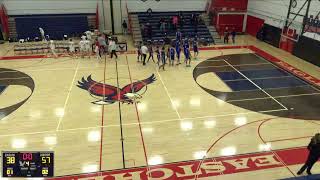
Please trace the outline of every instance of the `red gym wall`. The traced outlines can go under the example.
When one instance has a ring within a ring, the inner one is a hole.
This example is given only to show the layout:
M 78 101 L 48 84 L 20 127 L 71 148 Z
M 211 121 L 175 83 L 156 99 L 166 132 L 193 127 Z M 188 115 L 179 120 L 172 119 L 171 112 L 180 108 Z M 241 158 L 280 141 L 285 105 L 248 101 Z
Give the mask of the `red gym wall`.
M 234 7 L 235 11 L 245 11 L 247 10 L 248 0 L 212 0 L 211 7 L 215 8 L 216 9 L 221 9 L 221 10 L 226 7 L 227 11 L 231 11 L 232 7 L 233 9 Z
M 264 24 L 264 20 L 253 16 L 248 15 L 247 17 L 246 32 L 248 34 L 253 35 L 251 36 L 256 36 L 256 35 L 263 25 Z
M 219 17 L 219 25 L 220 29 L 225 30 L 227 26 L 229 30 L 235 29 L 236 32 L 242 32 L 243 30 L 244 15 L 228 14 L 220 14 Z
M 219 32 L 221 35 L 225 30 L 227 26 L 230 31 L 233 27 L 236 31 L 242 33 L 243 31 L 243 25 L 245 16 L 244 14 L 247 10 L 248 0 L 212 0 L 211 7 L 210 6 L 211 11 L 213 14 L 213 23 L 216 27 L 216 28 Z

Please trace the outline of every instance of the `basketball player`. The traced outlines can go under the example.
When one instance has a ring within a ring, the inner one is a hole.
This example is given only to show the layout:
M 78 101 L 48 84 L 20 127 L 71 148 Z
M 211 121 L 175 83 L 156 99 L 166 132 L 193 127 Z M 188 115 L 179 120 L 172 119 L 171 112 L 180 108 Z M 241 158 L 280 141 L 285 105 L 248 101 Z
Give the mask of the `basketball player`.
M 157 46 L 156 49 L 156 51 L 155 51 L 157 55 L 157 61 L 158 59 L 157 63 L 159 67 L 160 65 L 161 55 L 159 46 Z
M 191 59 L 189 47 L 189 43 L 187 39 L 186 41 L 185 41 L 183 46 L 185 59 L 186 67 L 191 67 L 190 63 L 191 65 Z
M 176 33 L 176 41 L 181 41 L 182 35 L 181 31 L 178 29 L 178 31 Z
M 177 65 L 181 64 L 180 59 L 181 48 L 180 45 L 180 41 L 176 40 L 175 47 L 176 53 L 177 55 L 177 60 L 178 58 L 177 62 Z
M 140 58 L 142 58 L 141 48 L 142 46 L 142 42 L 140 42 L 137 48 L 137 55 L 138 53 L 137 58 L 137 62 L 140 62 Z
M 79 43 L 80 52 L 81 58 L 83 58 L 85 53 L 85 40 L 81 39 Z
M 55 51 L 55 45 L 53 40 L 50 40 L 50 46 L 49 44 L 51 52 L 54 57 L 57 58 L 58 57 Z
M 85 46 L 85 53 L 90 59 L 92 47 L 91 46 L 91 42 L 86 38 L 85 42 L 84 40 Z
M 161 68 L 161 66 L 163 70 L 165 70 L 166 58 L 166 54 L 165 47 L 162 47 L 161 51 L 160 52 L 160 56 L 162 63 L 162 64 L 163 65 L 159 66 L 159 71 Z
M 75 48 L 74 43 L 72 39 L 70 39 L 69 42 L 69 54 L 70 56 L 74 56 L 75 54 Z
M 196 38 L 194 38 L 193 43 L 193 45 L 194 57 L 197 61 L 198 53 L 199 55 L 198 43 Z
M 173 46 L 169 48 L 169 56 L 170 60 L 169 65 L 173 66 L 174 64 L 175 54 L 175 50 Z
M 101 60 L 102 59 L 100 49 L 100 45 L 98 39 L 96 39 L 95 47 L 95 51 L 97 60 L 100 59 Z
M 152 44 L 149 44 L 148 48 L 149 56 L 147 61 L 148 63 L 151 58 L 152 58 L 152 60 L 155 64 L 153 53 L 154 55 Z

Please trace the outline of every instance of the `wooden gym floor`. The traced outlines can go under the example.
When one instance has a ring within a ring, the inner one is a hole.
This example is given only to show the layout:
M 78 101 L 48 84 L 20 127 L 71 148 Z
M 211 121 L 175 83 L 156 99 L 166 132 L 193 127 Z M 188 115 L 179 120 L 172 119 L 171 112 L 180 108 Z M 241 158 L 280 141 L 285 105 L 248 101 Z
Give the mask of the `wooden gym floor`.
M 248 36 L 240 36 L 236 46 L 215 47 L 200 51 L 199 60 L 193 60 L 190 68 L 181 65 L 172 67 L 167 66 L 165 71 L 159 70 L 152 61 L 145 66 L 136 62 L 136 54 L 122 54 L 117 61 L 107 58 L 103 60 L 62 57 L 57 59 L 45 58 L 0 60 L 0 150 L 31 151 L 44 151 L 49 150 L 55 152 L 55 175 L 65 180 L 69 174 L 69 179 L 123 179 L 128 176 L 134 179 L 144 179 L 148 178 L 161 179 L 258 179 L 264 180 L 293 178 L 308 154 L 305 148 L 313 134 L 319 132 L 320 108 L 319 68 L 271 46 L 258 41 Z M 135 88 L 138 103 L 129 99 L 130 88 Z M 1 45 L 2 55 L 10 55 L 10 45 Z M 320 164 L 315 164 L 313 172 L 320 171 Z

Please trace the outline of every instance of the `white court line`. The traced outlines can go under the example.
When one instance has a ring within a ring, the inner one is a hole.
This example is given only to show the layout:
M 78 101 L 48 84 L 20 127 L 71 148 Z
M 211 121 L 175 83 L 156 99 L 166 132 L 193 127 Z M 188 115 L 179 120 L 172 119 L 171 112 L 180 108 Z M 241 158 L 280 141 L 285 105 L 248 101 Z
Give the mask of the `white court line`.
M 254 114 L 264 113 L 273 112 L 287 111 L 287 109 L 277 109 L 273 110 L 259 111 L 256 112 L 252 111 L 240 113 L 224 114 L 209 116 L 196 117 L 184 118 L 173 119 L 161 120 L 149 122 L 143 122 L 139 123 L 142 125 L 147 124 L 158 124 L 176 121 L 187 120 L 192 120 L 208 118 L 224 117 L 241 115 Z M 18 136 L 23 135 L 31 135 L 47 133 L 65 132 L 72 131 L 83 130 L 99 128 L 117 127 L 121 126 L 118 124 L 112 124 L 114 125 L 96 126 L 80 128 L 63 129 L 59 129 L 55 131 L 51 130 L 52 131 L 43 131 L 26 133 L 6 134 L 0 135 L 0 137 Z M 122 125 L 125 126 L 134 126 L 139 124 L 137 123 L 126 123 Z
M 262 91 L 270 97 L 276 102 L 280 105 L 285 109 L 287 109 L 287 107 L 286 107 L 281 103 L 273 97 L 263 89 L 259 86 L 256 84 L 246 76 L 237 69 L 231 64 L 225 60 L 225 62 L 229 65 L 236 71 L 244 77 L 250 82 L 253 84 Z
M 37 66 L 32 67 L 32 66 L 30 67 L 23 67 L 21 68 L 17 67 L 19 68 L 12 67 L 13 68 L 20 70 L 18 71 L 1 71 L 0 73 L 13 72 L 17 72 L 22 71 L 29 72 L 46 71 L 52 71 L 69 70 L 74 70 L 77 68 L 75 67 L 65 68 L 61 68 L 45 69 L 35 69 L 27 70 L 31 68 L 36 68 Z M 88 69 L 88 70 L 92 69 L 96 69 L 103 68 L 101 69 L 105 68 L 102 66 L 99 66 L 95 67 L 79 67 L 79 70 L 84 70 Z M 117 66 L 124 67 L 125 67 L 125 65 L 119 65 Z M 5 67 L 10 69 L 11 67 Z M 50 64 L 47 65 L 50 66 Z M 133 64 L 132 66 L 134 66 Z
M 176 112 L 177 115 L 180 120 L 181 118 L 180 113 L 178 111 L 176 106 L 173 101 L 169 92 L 164 82 L 163 81 L 161 76 L 157 68 L 158 67 L 155 67 L 156 71 L 163 86 L 168 96 L 170 101 L 173 108 Z
M 320 93 L 311 93 L 307 94 L 298 94 L 294 95 L 278 96 L 274 96 L 274 98 L 280 98 L 293 97 L 304 96 L 315 95 L 319 95 Z M 260 98 L 243 99 L 235 100 L 225 101 L 228 102 L 237 102 L 246 101 L 257 100 L 268 99 L 272 99 L 269 97 L 262 97 Z
M 271 64 L 269 63 L 259 63 L 255 64 L 247 64 L 233 65 L 237 67 L 246 66 L 251 66 L 260 65 Z M 231 67 L 228 65 L 222 65 L 218 66 L 211 66 L 199 67 L 195 67 L 201 69 L 203 68 L 218 67 Z
M 256 80 L 271 79 L 277 79 L 284 78 L 293 77 L 291 76 L 282 76 L 280 77 L 269 77 L 257 78 L 253 78 L 250 80 Z M 222 80 L 225 82 L 240 81 L 245 80 L 246 82 L 246 79 L 235 79 L 233 80 Z
M 63 115 L 60 116 L 56 130 L 57 131 L 58 131 L 63 118 L 65 114 L 66 107 L 71 93 L 72 87 L 73 89 L 75 79 L 77 74 L 80 61 L 78 59 L 78 61 L 74 75 L 68 91 L 67 97 L 66 98 L 63 109 Z

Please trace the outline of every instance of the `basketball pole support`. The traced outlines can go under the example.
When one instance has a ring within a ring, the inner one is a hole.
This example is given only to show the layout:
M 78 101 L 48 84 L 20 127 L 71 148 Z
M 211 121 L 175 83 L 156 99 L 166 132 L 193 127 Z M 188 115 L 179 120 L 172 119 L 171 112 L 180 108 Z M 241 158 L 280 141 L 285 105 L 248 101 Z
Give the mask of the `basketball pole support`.
M 299 16 L 303 17 L 302 30 L 300 36 L 303 35 L 306 24 L 306 19 L 308 18 L 310 7 L 312 0 L 305 0 L 305 1 L 301 7 L 300 8 L 298 12 L 296 13 L 292 11 L 292 6 L 294 2 L 297 3 L 297 0 L 290 0 L 289 6 L 288 9 L 287 18 L 285 23 L 285 27 L 289 27 L 296 18 L 298 16 Z M 302 14 L 300 13 L 301 11 L 307 4 L 307 6 L 305 14 Z M 289 22 L 287 21 L 289 20 L 291 15 L 295 15 L 292 20 L 293 21 Z

